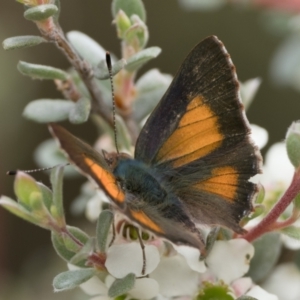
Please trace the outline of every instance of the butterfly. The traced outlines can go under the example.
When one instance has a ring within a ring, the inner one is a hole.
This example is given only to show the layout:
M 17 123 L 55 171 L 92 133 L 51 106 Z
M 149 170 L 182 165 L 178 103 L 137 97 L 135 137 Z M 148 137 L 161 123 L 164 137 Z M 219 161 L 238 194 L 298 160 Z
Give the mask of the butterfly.
M 189 245 L 204 252 L 205 242 L 198 225 L 220 226 L 230 229 L 239 234 L 246 232 L 239 224 L 240 220 L 252 210 L 252 201 L 257 191 L 257 186 L 248 180 L 253 176 L 260 172 L 261 157 L 259 151 L 250 139 L 250 129 L 239 94 L 239 86 L 234 65 L 222 42 L 216 36 L 210 36 L 194 47 L 182 64 L 168 89 L 145 123 L 136 142 L 134 158 L 124 153 L 109 153 L 105 151 L 101 154 L 57 124 L 50 124 L 50 130 L 70 159 L 85 175 L 95 181 L 98 186 L 103 189 L 118 209 L 135 223 L 158 236 L 177 244 Z

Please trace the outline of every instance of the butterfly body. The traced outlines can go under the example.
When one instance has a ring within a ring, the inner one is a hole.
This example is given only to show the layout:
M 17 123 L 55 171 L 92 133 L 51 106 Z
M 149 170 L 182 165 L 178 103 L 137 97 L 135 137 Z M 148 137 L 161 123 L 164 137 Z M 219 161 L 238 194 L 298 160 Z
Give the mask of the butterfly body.
M 239 226 L 239 220 L 252 210 L 252 200 L 257 190 L 257 186 L 247 180 L 259 172 L 261 160 L 259 152 L 253 144 L 249 136 L 250 130 L 239 96 L 238 83 L 234 67 L 228 54 L 223 45 L 216 37 L 212 36 L 199 43 L 186 58 L 166 93 L 148 119 L 139 136 L 136 144 L 134 158 L 130 158 L 127 154 L 108 153 L 104 151 L 102 155 L 58 125 L 52 124 L 50 130 L 74 164 L 86 175 L 94 180 L 107 194 L 119 209 L 134 222 L 158 235 L 178 244 L 190 245 L 204 251 L 205 243 L 197 228 L 199 224 L 213 226 L 223 226 L 241 234 L 245 230 Z

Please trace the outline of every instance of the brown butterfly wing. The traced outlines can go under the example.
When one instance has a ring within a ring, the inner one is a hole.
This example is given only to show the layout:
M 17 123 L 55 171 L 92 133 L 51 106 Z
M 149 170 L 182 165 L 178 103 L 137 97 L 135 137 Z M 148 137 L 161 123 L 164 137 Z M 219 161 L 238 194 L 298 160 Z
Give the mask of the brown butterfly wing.
M 261 159 L 259 152 L 253 144 L 249 136 L 250 128 L 244 113 L 244 109 L 239 97 L 239 84 L 236 76 L 235 69 L 227 52 L 223 45 L 216 37 L 212 36 L 199 43 L 186 58 L 165 95 L 147 121 L 137 141 L 135 157 L 154 167 L 159 172 L 165 175 L 164 181 L 181 200 L 197 223 L 213 224 L 226 226 L 237 232 L 243 232 L 238 223 L 242 217 L 252 209 L 251 201 L 258 188 L 247 180 L 259 172 Z
M 125 196 L 124 192 L 120 189 L 113 174 L 111 172 L 105 160 L 102 155 L 95 150 L 90 146 L 74 136 L 62 127 L 56 124 L 50 124 L 49 129 L 53 136 L 58 140 L 61 147 L 67 154 L 72 162 L 88 177 L 92 178 L 104 191 L 118 206 L 122 207 L 124 206 Z

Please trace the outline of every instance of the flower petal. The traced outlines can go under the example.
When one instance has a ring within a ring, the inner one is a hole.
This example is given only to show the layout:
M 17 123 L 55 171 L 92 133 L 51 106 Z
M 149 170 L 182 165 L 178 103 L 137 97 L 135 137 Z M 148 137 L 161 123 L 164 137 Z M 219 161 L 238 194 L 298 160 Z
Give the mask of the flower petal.
M 267 130 L 257 125 L 253 124 L 251 124 L 251 136 L 254 141 L 254 143 L 259 147 L 257 148 L 261 149 L 267 144 L 268 140 L 268 134 Z
M 244 277 L 236 280 L 231 284 L 232 289 L 233 288 L 236 297 L 239 297 L 243 295 L 249 290 L 252 285 L 252 281 L 250 277 Z
M 187 295 L 194 295 L 197 290 L 197 286 L 199 278 L 199 274 L 195 271 L 191 270 L 184 257 L 180 255 L 174 255 L 176 256 L 162 258 L 160 263 L 156 269 L 149 276 L 154 279 L 158 282 L 160 289 L 160 294 L 166 297 L 173 297 Z
M 143 299 L 148 300 L 146 299 L 151 299 L 157 296 L 159 292 L 159 286 L 156 280 L 155 280 L 151 278 L 141 278 L 136 280 L 134 288 L 128 293 L 132 298 L 137 299 Z
M 244 275 L 248 271 L 249 267 L 250 260 L 254 254 L 254 248 L 252 244 L 243 239 L 233 239 L 235 240 L 223 241 L 216 241 L 209 255 L 206 260 L 208 267 L 216 276 L 219 280 L 223 280 L 227 284 L 240 277 Z
M 155 246 L 151 245 L 145 245 L 146 263 L 146 270 L 145 274 L 142 274 L 143 260 L 142 250 L 140 244 L 135 242 L 126 244 L 114 245 L 109 248 L 107 252 L 107 259 L 105 265 L 108 270 L 110 274 L 117 278 L 122 278 L 130 273 L 134 273 L 138 277 L 151 273 L 157 266 L 159 262 L 160 258 L 158 250 Z
M 180 254 L 185 258 L 187 263 L 191 269 L 197 272 L 201 273 L 205 272 L 207 268 L 206 269 L 205 263 L 204 261 L 200 261 L 200 250 L 192 247 L 182 245 L 180 246 L 174 245 L 174 247 L 177 251 Z
M 267 279 L 262 286 L 269 292 L 277 295 L 279 299 L 290 300 L 300 299 L 300 272 L 298 268 L 292 263 L 287 263 L 278 265 Z
M 271 184 L 275 185 L 279 183 L 283 184 L 285 189 L 290 183 L 294 172 L 294 168 L 289 160 L 286 149 L 285 143 L 274 143 L 269 149 L 266 155 L 265 165 L 264 170 L 264 175 L 262 181 L 261 181 L 263 185 L 267 186 Z
M 278 300 L 279 298 L 275 295 L 269 293 L 257 285 L 252 288 L 251 289 L 246 295 L 249 296 L 253 297 L 259 300 Z M 287 300 L 287 298 L 283 298 L 286 300 Z M 294 297 L 293 299 L 295 299 Z

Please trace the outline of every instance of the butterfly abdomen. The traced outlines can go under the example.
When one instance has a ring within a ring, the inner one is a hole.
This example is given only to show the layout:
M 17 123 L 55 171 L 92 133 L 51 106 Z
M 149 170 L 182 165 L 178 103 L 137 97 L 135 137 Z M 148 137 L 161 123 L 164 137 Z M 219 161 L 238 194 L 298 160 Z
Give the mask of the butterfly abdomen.
M 141 202 L 147 202 L 147 204 L 154 205 L 163 204 L 167 196 L 167 192 L 164 188 L 145 165 L 135 160 L 131 159 L 121 159 L 118 163 L 113 172 L 117 180 L 120 184 L 122 189 L 126 192 L 133 194 L 140 199 Z

